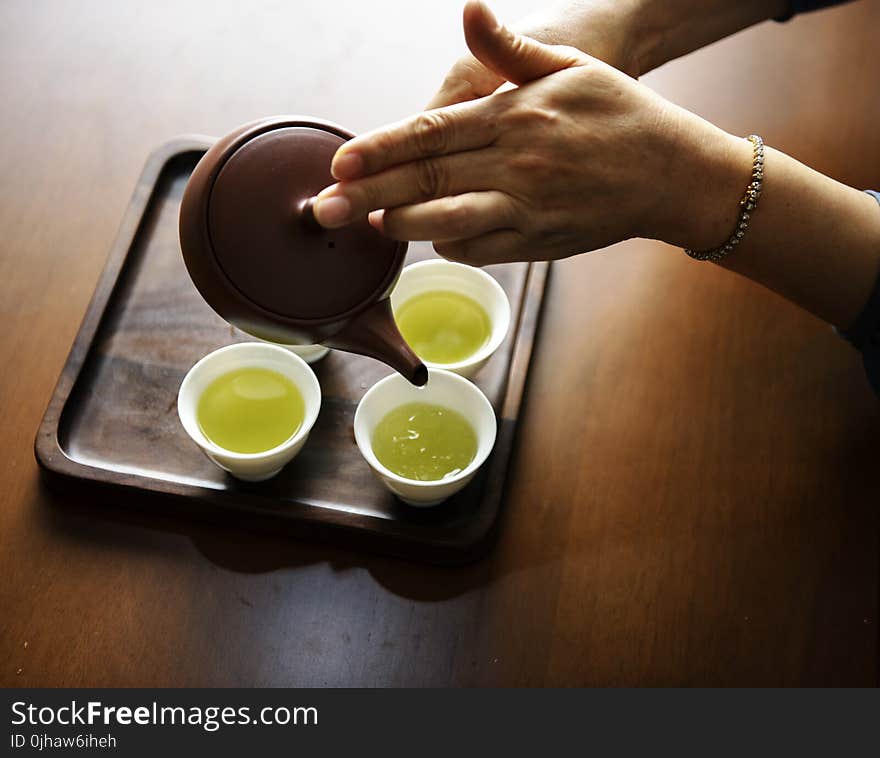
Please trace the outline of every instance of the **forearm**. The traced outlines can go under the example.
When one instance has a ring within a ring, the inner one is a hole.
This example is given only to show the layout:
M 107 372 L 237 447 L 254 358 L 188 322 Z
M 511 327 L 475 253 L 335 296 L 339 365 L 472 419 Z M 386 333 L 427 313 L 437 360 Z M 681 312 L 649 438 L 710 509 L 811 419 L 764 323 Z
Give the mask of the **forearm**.
M 851 325 L 865 304 L 880 271 L 880 206 L 873 197 L 822 175 L 772 147 L 766 147 L 763 191 L 742 242 L 720 264 L 773 290 L 830 323 L 845 329 Z M 725 134 L 712 148 L 716 157 L 700 181 L 704 185 L 691 188 L 689 232 L 691 239 L 676 240 L 681 244 L 700 249 L 722 244 L 735 224 L 738 210 L 737 200 L 750 178 L 752 150 L 748 141 Z
M 762 21 L 782 16 L 788 8 L 788 0 L 639 0 L 630 21 L 633 25 L 632 35 L 640 42 L 636 51 L 639 73 L 643 74 L 669 61 L 703 47 Z
M 723 265 L 772 289 L 832 324 L 842 328 L 849 327 L 863 308 L 880 271 L 880 207 L 874 198 L 865 193 L 844 185 L 805 166 L 787 155 L 771 148 L 766 150 L 764 191 L 748 233 L 736 252 L 726 258 Z
M 566 0 L 533 13 L 511 27 L 548 44 L 572 45 L 621 69 L 633 76 L 644 74 L 668 61 L 693 51 L 761 21 L 783 15 L 788 7 L 787 0 Z

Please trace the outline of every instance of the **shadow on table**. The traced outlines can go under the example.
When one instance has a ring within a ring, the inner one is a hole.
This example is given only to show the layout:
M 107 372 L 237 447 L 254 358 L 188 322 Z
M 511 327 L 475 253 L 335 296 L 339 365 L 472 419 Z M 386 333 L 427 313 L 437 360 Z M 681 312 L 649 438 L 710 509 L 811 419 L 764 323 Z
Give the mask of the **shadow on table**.
M 381 585 L 398 596 L 421 601 L 437 601 L 452 598 L 489 583 L 493 579 L 494 564 L 493 560 L 494 534 L 483 557 L 463 565 L 435 565 L 365 551 L 362 546 L 348 543 L 345 535 L 333 536 L 331 541 L 324 535 L 291 535 L 244 529 L 231 521 L 205 522 L 184 516 L 172 516 L 173 500 L 156 507 L 157 497 L 143 498 L 132 507 L 131 501 L 138 495 L 109 488 L 98 489 L 69 480 L 59 480 L 41 471 L 40 480 L 40 517 L 48 528 L 64 537 L 98 545 L 109 545 L 129 551 L 147 550 L 164 551 L 168 542 L 163 536 L 176 535 L 188 538 L 199 553 L 220 568 L 243 574 L 261 574 L 326 562 L 338 572 L 353 568 L 364 568 Z M 125 497 L 125 509 L 113 504 Z

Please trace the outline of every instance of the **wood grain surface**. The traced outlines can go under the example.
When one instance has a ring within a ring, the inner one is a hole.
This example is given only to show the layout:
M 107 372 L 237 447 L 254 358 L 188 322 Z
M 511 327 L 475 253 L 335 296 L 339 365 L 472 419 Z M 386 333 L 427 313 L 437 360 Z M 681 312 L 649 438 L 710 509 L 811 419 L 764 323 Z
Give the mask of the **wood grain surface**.
M 0 374 L 0 685 L 876 685 L 878 673 L 878 536 L 880 405 L 867 386 L 858 357 L 824 325 L 766 291 L 661 244 L 634 241 L 554 266 L 527 391 L 498 544 L 483 561 L 461 568 L 426 567 L 349 550 L 204 524 L 172 514 L 131 514 L 76 492 L 50 493 L 39 479 L 32 442 L 147 155 L 175 133 L 220 134 L 254 117 L 281 112 L 312 113 L 361 131 L 420 109 L 462 47 L 459 3 L 353 2 L 9 2 L 0 3 Z M 768 143 L 854 186 L 880 186 L 876 47 L 880 2 L 863 2 L 748 31 L 646 76 L 646 84 L 733 132 L 761 132 Z M 513 19 L 533 6 L 525 0 L 497 0 L 498 14 Z

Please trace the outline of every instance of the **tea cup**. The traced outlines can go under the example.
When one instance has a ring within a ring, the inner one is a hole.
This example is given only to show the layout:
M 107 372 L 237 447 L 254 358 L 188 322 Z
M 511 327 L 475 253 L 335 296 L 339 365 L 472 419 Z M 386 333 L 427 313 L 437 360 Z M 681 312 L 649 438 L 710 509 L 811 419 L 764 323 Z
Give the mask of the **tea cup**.
M 503 289 L 491 275 L 481 269 L 440 259 L 432 259 L 410 264 L 403 269 L 391 295 L 392 310 L 396 313 L 412 298 L 430 292 L 448 291 L 469 297 L 485 310 L 490 323 L 490 333 L 485 343 L 470 355 L 458 361 L 450 363 L 431 362 L 420 355 L 426 367 L 451 371 L 465 377 L 473 376 L 489 359 L 505 339 L 509 328 L 511 314 L 509 301 Z
M 496 417 L 490 402 L 478 387 L 468 380 L 452 372 L 438 369 L 429 369 L 428 383 L 422 387 L 415 387 L 399 374 L 391 374 L 373 385 L 362 398 L 356 409 L 354 420 L 354 432 L 356 443 L 363 457 L 383 484 L 403 501 L 413 506 L 430 506 L 437 505 L 465 487 L 473 478 L 493 449 L 497 431 Z M 467 419 L 476 435 L 477 449 L 473 459 L 463 470 L 447 478 L 430 481 L 409 479 L 391 471 L 379 461 L 373 450 L 373 435 L 379 422 L 395 408 L 412 402 L 423 402 L 455 410 Z
M 281 346 L 259 342 L 244 342 L 223 347 L 205 356 L 192 367 L 182 381 L 178 395 L 178 414 L 185 431 L 210 460 L 236 478 L 248 481 L 263 481 L 274 476 L 301 451 L 317 418 L 321 403 L 321 389 L 314 372 L 303 359 Z M 248 367 L 268 369 L 278 372 L 293 382 L 301 394 L 304 402 L 304 418 L 298 430 L 283 443 L 266 451 L 254 453 L 241 453 L 225 449 L 212 442 L 203 432 L 197 418 L 199 399 L 211 383 L 228 372 Z

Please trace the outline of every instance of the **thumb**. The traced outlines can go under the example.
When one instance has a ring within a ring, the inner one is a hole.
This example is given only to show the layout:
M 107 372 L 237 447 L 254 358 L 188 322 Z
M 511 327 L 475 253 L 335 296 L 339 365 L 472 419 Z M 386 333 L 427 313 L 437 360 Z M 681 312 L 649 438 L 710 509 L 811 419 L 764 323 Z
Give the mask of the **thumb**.
M 499 23 L 490 9 L 480 0 L 469 0 L 464 8 L 463 19 L 465 36 L 468 46 L 475 57 L 489 69 L 510 82 L 520 85 L 563 69 L 584 64 L 589 59 L 574 48 L 545 45 L 529 37 L 514 33 Z
M 506 80 L 493 71 L 488 69 L 471 55 L 467 55 L 454 65 L 444 80 L 440 89 L 426 107 L 426 110 L 437 108 L 480 98 L 493 93 Z

